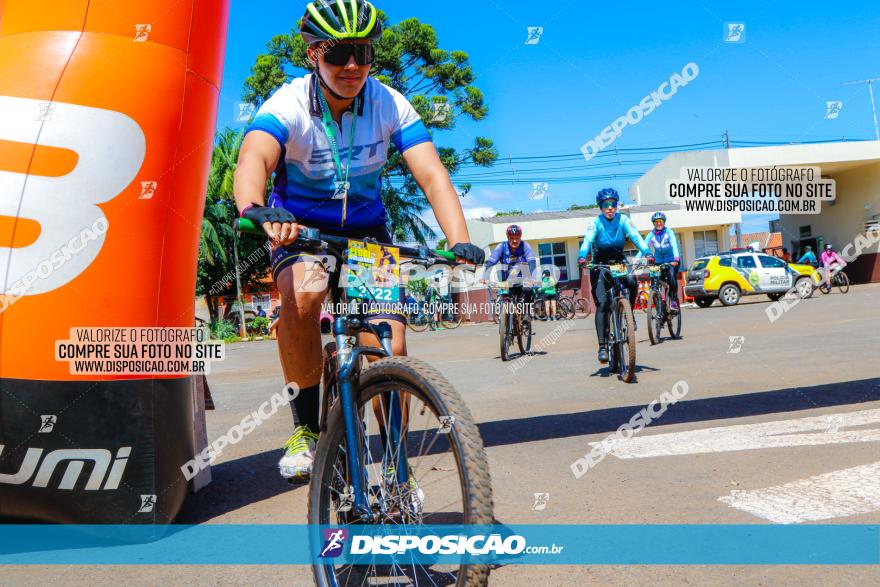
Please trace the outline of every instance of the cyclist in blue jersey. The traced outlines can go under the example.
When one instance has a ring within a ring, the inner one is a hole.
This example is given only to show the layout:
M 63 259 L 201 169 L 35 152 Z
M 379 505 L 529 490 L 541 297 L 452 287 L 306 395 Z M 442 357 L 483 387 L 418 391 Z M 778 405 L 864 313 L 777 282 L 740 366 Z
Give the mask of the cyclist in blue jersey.
M 626 237 L 653 263 L 653 258 L 645 242 L 630 221 L 629 217 L 618 212 L 619 194 L 612 188 L 606 188 L 597 193 L 596 201 L 602 213 L 589 223 L 578 257 L 578 263 L 583 266 L 589 261 L 605 265 L 625 262 L 624 247 Z M 604 267 L 592 267 L 590 271 L 591 291 L 596 308 L 595 322 L 599 345 L 598 360 L 602 363 L 608 363 L 608 354 L 605 345 L 608 334 L 608 316 L 610 312 L 611 277 L 609 269 Z M 634 277 L 630 275 L 624 278 L 629 294 L 630 305 L 634 306 L 639 287 Z
M 498 281 L 504 282 L 509 281 L 514 285 L 521 285 L 525 286 L 523 291 L 526 303 L 532 302 L 532 287 L 537 261 L 532 248 L 528 243 L 522 240 L 522 229 L 517 225 L 510 225 L 506 231 L 507 240 L 497 246 L 486 261 L 482 281 L 486 282 L 493 266 L 500 264 L 500 273 Z
M 310 476 L 319 419 L 319 386 L 322 364 L 319 319 L 330 276 L 318 259 L 287 247 L 296 241 L 300 225 L 317 228 L 326 233 L 359 239 L 370 238 L 391 243 L 381 192 L 381 177 L 391 144 L 398 150 L 430 203 L 441 228 L 457 257 L 472 264 L 483 263 L 483 250 L 471 244 L 457 193 L 420 117 L 404 96 L 368 75 L 374 59 L 373 43 L 383 35 L 376 7 L 364 0 L 310 2 L 299 25 L 314 72 L 283 85 L 260 107 L 244 138 L 235 174 L 234 191 L 240 215 L 263 227 L 272 242 L 272 275 L 283 300 L 278 329 L 279 351 L 285 379 L 301 388 L 292 405 L 295 427 L 279 465 L 283 477 L 305 480 Z M 394 355 L 406 355 L 404 311 L 375 315 L 373 319 L 390 323 Z M 267 203 L 264 197 L 265 185 L 274 172 L 273 188 Z M 374 337 L 362 335 L 362 344 L 380 345 Z
M 647 235 L 646 244 L 652 250 L 656 263 L 669 263 L 670 265 L 663 268 L 662 277 L 670 287 L 670 309 L 674 313 L 679 311 L 678 290 L 678 268 L 680 261 L 679 249 L 676 236 L 672 230 L 666 226 L 666 215 L 662 212 L 657 212 L 652 215 L 651 219 L 654 229 Z M 638 253 L 637 258 L 641 257 L 642 253 Z
M 805 246 L 805 252 L 796 263 L 800 264 L 808 264 L 814 266 L 818 266 L 818 260 L 810 245 Z

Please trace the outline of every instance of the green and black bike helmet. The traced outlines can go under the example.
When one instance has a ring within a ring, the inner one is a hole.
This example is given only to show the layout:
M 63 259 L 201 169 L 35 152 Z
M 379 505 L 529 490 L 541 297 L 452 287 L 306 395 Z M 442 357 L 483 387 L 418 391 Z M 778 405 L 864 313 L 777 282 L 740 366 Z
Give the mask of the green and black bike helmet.
M 334 39 L 338 40 L 351 39 L 368 39 L 375 42 L 382 36 L 382 26 L 378 16 L 378 10 L 369 2 L 365 0 L 317 0 L 308 4 L 305 14 L 300 23 L 300 32 L 303 38 L 308 45 Z

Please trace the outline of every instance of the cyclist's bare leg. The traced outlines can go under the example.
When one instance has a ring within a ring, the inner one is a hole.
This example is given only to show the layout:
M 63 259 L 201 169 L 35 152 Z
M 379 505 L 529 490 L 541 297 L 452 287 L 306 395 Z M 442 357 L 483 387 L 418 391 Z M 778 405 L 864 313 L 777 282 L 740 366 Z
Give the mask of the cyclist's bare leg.
M 284 267 L 276 276 L 276 285 L 281 296 L 282 303 L 277 332 L 279 354 L 286 383 L 294 382 L 301 390 L 319 384 L 322 370 L 320 319 L 321 307 L 328 289 L 328 274 L 318 262 L 304 261 Z

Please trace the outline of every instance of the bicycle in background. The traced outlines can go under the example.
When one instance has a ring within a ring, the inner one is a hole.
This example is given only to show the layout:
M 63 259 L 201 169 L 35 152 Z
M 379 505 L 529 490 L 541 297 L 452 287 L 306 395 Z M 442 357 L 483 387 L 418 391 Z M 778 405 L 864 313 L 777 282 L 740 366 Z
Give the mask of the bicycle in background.
M 532 319 L 531 304 L 526 304 L 525 286 L 521 284 L 510 284 L 503 282 L 497 285 L 497 295 L 500 301 L 499 322 L 499 333 L 501 357 L 502 361 L 508 361 L 510 357 L 510 348 L 515 338 L 521 354 L 525 354 L 530 351 L 532 339 Z
M 646 310 L 649 337 L 652 345 L 658 344 L 661 340 L 663 325 L 667 326 L 671 338 L 676 339 L 680 338 L 682 318 L 682 310 L 673 311 L 670 305 L 670 286 L 663 278 L 663 274 L 667 267 L 671 267 L 670 262 L 648 266 L 648 271 L 650 278 L 650 286 L 648 292 Z
M 835 267 L 832 272 L 831 283 L 829 287 L 825 282 L 824 268 L 819 268 L 817 272 L 821 277 L 821 281 L 817 287 L 823 294 L 829 294 L 833 287 L 837 287 L 841 294 L 847 294 L 850 288 L 850 281 L 846 273 L 839 267 Z

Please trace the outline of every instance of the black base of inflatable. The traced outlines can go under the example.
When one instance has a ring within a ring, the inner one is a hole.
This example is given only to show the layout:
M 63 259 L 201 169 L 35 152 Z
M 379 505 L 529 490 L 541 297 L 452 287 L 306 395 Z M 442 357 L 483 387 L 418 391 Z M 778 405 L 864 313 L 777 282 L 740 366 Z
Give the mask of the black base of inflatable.
M 188 483 L 180 468 L 193 456 L 193 380 L 188 377 L 179 379 L 76 382 L 29 381 L 0 378 L 0 519 L 83 524 L 167 524 L 175 519 L 188 492 Z

